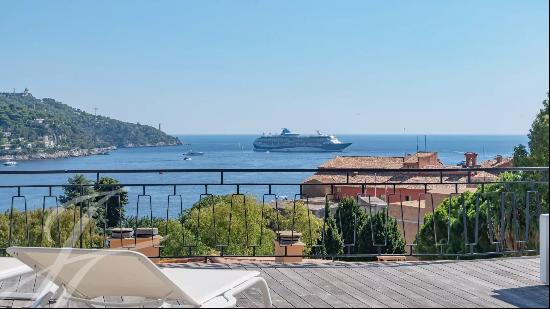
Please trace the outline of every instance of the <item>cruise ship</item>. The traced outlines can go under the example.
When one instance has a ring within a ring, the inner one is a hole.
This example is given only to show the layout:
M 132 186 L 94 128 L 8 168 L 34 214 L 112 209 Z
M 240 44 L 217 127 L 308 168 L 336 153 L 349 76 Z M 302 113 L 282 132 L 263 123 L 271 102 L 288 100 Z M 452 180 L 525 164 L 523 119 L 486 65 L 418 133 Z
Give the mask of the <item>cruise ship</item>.
M 337 139 L 335 136 L 322 134 L 318 131 L 316 135 L 303 135 L 292 133 L 289 129 L 284 128 L 280 135 L 263 135 L 255 140 L 253 144 L 254 148 L 254 151 L 267 152 L 340 152 L 352 144 L 350 143 L 344 143 Z

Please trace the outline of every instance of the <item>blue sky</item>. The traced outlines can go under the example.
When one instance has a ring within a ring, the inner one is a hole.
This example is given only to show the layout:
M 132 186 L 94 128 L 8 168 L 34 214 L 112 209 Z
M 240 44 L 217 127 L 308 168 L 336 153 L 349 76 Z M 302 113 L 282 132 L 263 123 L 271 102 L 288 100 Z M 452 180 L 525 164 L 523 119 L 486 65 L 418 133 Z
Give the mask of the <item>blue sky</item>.
M 259 133 L 287 127 L 306 133 L 319 129 L 329 133 L 390 133 L 433 134 L 525 134 L 549 87 L 548 1 L 206 1 L 18 1 L 0 1 L 0 92 L 28 87 L 36 97 L 50 97 L 91 112 L 95 106 L 100 114 L 127 121 L 162 126 L 168 133 Z

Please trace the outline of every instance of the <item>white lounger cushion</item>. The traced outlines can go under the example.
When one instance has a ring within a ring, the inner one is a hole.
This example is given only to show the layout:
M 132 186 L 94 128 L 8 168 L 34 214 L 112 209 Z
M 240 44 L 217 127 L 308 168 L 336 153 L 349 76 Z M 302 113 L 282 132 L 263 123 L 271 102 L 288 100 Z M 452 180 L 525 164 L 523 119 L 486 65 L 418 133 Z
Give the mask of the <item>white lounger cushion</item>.
M 84 300 L 92 300 L 98 297 L 107 296 L 134 296 L 157 300 L 173 300 L 184 301 L 187 305 L 196 306 L 226 306 L 235 304 L 235 299 L 229 296 L 254 286 L 258 286 L 262 291 L 262 295 L 266 306 L 272 306 L 268 287 L 264 280 L 258 277 L 259 272 L 251 271 L 173 268 L 160 269 L 141 253 L 123 250 L 74 249 L 70 248 L 32 248 L 10 247 L 7 252 L 34 269 L 37 273 L 43 275 L 65 291 L 71 296 Z
M 18 276 L 32 272 L 32 268 L 29 267 L 20 261 L 15 258 L 9 257 L 0 257 L 0 281 L 16 276 Z
M 124 250 L 105 250 L 58 248 L 24 248 L 12 247 L 7 249 L 8 253 L 14 256 L 48 278 L 59 286 L 64 286 L 72 296 L 87 299 L 92 299 L 103 296 L 135 296 L 156 299 L 175 299 L 185 300 L 195 305 L 200 305 L 197 301 L 191 298 L 162 273 L 150 260 L 140 253 Z
M 226 292 L 234 287 L 243 283 L 259 275 L 261 273 L 254 271 L 224 270 L 206 269 L 166 268 L 161 269 L 161 271 L 192 298 L 200 303 L 204 303 L 209 300 Z M 191 280 L 188 278 L 194 278 Z

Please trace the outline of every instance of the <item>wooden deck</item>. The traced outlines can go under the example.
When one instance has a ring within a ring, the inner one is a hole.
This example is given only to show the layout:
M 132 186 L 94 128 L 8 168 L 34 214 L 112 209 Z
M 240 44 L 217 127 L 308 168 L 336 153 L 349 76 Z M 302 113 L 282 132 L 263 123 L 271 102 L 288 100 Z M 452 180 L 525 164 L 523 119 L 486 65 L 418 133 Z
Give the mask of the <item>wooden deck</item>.
M 165 267 L 217 268 L 259 270 L 268 282 L 272 292 L 274 307 L 466 307 L 548 307 L 549 299 L 548 286 L 541 285 L 539 278 L 539 259 L 534 257 L 468 261 L 410 262 L 380 263 L 349 263 L 339 262 L 324 264 L 311 263 L 286 265 L 269 263 L 207 264 L 172 264 Z M 41 278 L 18 278 L 12 281 L 0 282 L 0 291 L 32 292 L 40 282 Z M 261 298 L 255 291 L 239 295 L 238 303 L 239 307 L 259 307 Z M 0 301 L 0 306 L 9 307 L 22 307 L 28 303 L 20 301 Z

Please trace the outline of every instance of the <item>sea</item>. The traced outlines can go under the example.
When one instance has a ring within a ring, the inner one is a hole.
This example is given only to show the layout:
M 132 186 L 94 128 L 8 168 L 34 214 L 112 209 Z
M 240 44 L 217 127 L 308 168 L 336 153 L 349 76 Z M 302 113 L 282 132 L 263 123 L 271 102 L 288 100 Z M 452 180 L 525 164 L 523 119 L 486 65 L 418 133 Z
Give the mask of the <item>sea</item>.
M 455 165 L 464 159 L 464 153 L 470 151 L 477 152 L 480 160 L 492 159 L 497 155 L 510 156 L 515 145 L 528 143 L 527 135 L 430 135 L 426 136 L 406 135 L 337 135 L 342 142 L 352 142 L 351 146 L 339 153 L 266 153 L 253 151 L 252 142 L 258 136 L 252 135 L 177 135 L 185 145 L 166 147 L 123 148 L 106 155 L 49 160 L 24 161 L 13 167 L 0 166 L 0 171 L 51 170 L 74 170 L 79 169 L 94 170 L 125 169 L 197 169 L 250 168 L 254 169 L 267 168 L 316 168 L 321 164 L 337 156 L 400 156 L 420 150 L 437 151 L 440 159 L 444 164 Z M 128 184 L 129 202 L 126 208 L 126 215 L 152 213 L 156 217 L 177 216 L 180 211 L 180 200 L 185 208 L 189 208 L 205 194 L 230 194 L 236 192 L 237 187 L 230 183 L 287 183 L 298 184 L 312 174 L 308 173 L 224 173 L 224 186 L 214 185 L 220 181 L 219 173 L 155 173 L 140 174 L 100 174 L 116 178 L 124 184 Z M 0 174 L 0 186 L 22 185 L 20 192 L 15 188 L 0 188 L 0 211 L 7 211 L 12 207 L 23 211 L 26 202 L 27 209 L 38 209 L 44 207 L 54 207 L 55 198 L 43 198 L 51 195 L 48 188 L 23 187 L 27 185 L 59 185 L 65 183 L 70 174 L 42 175 L 12 175 Z M 272 186 L 272 192 L 280 198 L 294 199 L 300 188 L 295 186 Z M 239 186 L 239 193 L 254 195 L 260 202 L 268 192 L 268 186 Z M 183 153 L 190 150 L 204 152 L 204 156 L 195 156 L 190 160 L 184 160 Z M 174 186 L 138 186 L 142 184 L 181 184 L 183 183 L 196 185 L 176 186 L 174 196 Z M 63 195 L 62 189 L 53 186 L 51 196 Z M 87 174 L 89 180 L 95 180 L 96 174 Z M 25 198 L 11 198 L 19 194 Z M 206 191 L 204 184 L 211 184 Z M 269 200 L 274 197 L 266 196 Z

